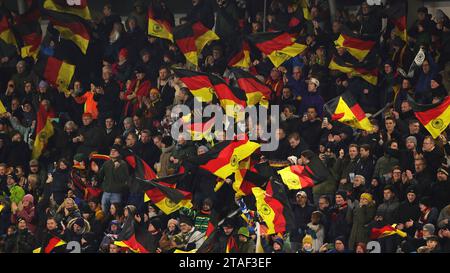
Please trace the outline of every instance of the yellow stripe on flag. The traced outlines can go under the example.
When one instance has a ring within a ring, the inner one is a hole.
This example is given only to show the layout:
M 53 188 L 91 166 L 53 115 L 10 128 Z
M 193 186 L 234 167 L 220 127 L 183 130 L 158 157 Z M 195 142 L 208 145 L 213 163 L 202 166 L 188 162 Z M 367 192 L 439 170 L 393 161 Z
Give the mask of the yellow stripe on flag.
M 165 198 L 159 202 L 155 203 L 156 206 L 167 215 L 168 215 L 179 210 L 179 209 L 183 207 L 187 208 L 191 208 L 193 206 L 191 200 L 183 200 L 176 204 L 173 202 L 168 198 Z
M 196 253 L 197 249 L 194 249 L 189 251 L 185 251 L 177 249 L 172 253 L 182 253 L 186 254 L 191 253 Z
M 449 105 L 444 112 L 424 126 L 429 132 L 435 140 L 449 125 L 450 123 L 450 107 Z
M 296 56 L 302 53 L 307 47 L 307 46 L 302 44 L 296 43 L 293 44 L 284 48 L 280 50 L 276 50 L 270 54 L 269 53 L 268 57 L 274 65 L 276 67 L 278 67 L 283 63 L 291 58 Z
M 285 184 L 288 186 L 289 190 L 297 190 L 302 188 L 301 185 L 300 181 L 298 176 L 291 171 L 290 166 L 287 167 L 277 172 L 280 174 L 280 175 L 284 184 Z
M 89 40 L 88 40 L 81 36 L 73 33 L 71 30 L 65 27 L 59 26 L 54 26 L 54 28 L 58 30 L 60 33 L 61 37 L 63 37 L 65 39 L 73 41 L 81 50 L 84 53 L 82 54 L 86 54 L 89 43 Z
M 2 114 L 6 112 L 7 112 L 7 111 L 4 105 L 0 99 L 0 114 Z
M 342 97 L 340 97 L 339 100 L 338 104 L 335 111 L 336 114 L 340 114 L 344 113 L 344 116 L 337 121 L 347 124 L 351 127 L 352 127 L 368 131 L 372 131 L 373 130 L 373 126 L 369 119 L 366 117 L 360 121 L 359 121 Z
M 8 29 L 9 30 L 6 30 L 1 33 L 0 34 L 0 39 L 1 39 L 6 43 L 8 44 L 17 46 L 17 42 L 15 37 L 12 31 Z
M 34 249 L 32 253 L 40 253 L 41 251 L 41 247 Z
M 173 34 L 164 27 L 164 26 L 153 19 L 149 17 L 148 22 L 148 34 L 150 35 L 164 39 L 167 39 L 173 42 Z
M 253 187 L 252 190 L 256 200 L 256 205 L 258 213 L 262 218 L 268 227 L 267 234 L 275 234 L 275 228 L 274 224 L 275 214 L 274 210 L 265 202 L 266 192 L 262 189 L 258 187 Z
M 56 83 L 59 89 L 63 91 L 70 94 L 69 87 L 70 84 L 73 76 L 75 72 L 75 66 L 67 63 L 66 62 L 62 62 L 62 64 L 58 73 Z
M 42 130 L 38 133 L 34 142 L 32 153 L 32 158 L 37 160 L 40 156 L 45 146 L 48 142 L 49 138 L 54 134 L 54 129 L 50 119 L 48 118 L 45 125 Z

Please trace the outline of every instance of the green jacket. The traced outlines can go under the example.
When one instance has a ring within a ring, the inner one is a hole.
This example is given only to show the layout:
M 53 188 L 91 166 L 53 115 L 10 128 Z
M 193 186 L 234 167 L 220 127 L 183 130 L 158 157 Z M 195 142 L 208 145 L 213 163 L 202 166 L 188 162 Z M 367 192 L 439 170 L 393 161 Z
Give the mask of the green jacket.
M 112 193 L 122 193 L 126 190 L 127 186 L 127 182 L 129 178 L 128 167 L 127 163 L 123 160 L 119 160 L 120 166 L 115 169 L 113 160 L 110 160 L 104 163 L 98 174 L 99 179 L 102 181 L 102 188 L 105 192 Z
M 346 219 L 349 224 L 352 224 L 352 227 L 349 240 L 349 249 L 353 250 L 355 248 L 355 244 L 359 242 L 367 243 L 369 240 L 369 235 L 370 231 L 369 224 L 375 216 L 376 210 L 375 205 L 371 205 L 365 206 L 360 207 L 358 202 L 355 202 L 353 209 L 348 209 Z

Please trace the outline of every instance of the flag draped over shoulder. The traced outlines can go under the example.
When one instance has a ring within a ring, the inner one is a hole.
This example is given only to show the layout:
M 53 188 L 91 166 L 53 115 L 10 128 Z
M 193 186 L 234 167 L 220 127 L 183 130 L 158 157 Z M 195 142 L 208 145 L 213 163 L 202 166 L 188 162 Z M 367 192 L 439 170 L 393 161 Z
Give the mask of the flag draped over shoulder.
M 424 105 L 418 104 L 408 95 L 408 101 L 409 101 L 417 119 L 422 123 L 432 136 L 433 138 L 437 138 L 448 126 L 450 122 L 450 95 L 440 102 L 434 104 L 430 104 Z
M 75 66 L 52 56 L 48 56 L 44 54 L 40 54 L 37 62 L 35 66 L 35 72 L 47 81 L 53 86 L 61 90 L 67 92 L 71 83 L 73 76 L 75 72 Z
M 363 61 L 370 52 L 375 45 L 376 41 L 364 38 L 359 35 L 352 33 L 347 27 L 343 27 L 340 35 L 335 42 L 337 46 L 343 47 L 353 56 L 359 61 Z
M 330 110 L 332 113 L 332 120 L 336 120 L 345 124 L 351 127 L 369 131 L 373 131 L 373 126 L 370 121 L 366 116 L 365 113 L 360 106 L 349 92 L 346 92 L 339 97 L 329 105 Z
M 44 9 L 52 11 L 64 13 L 74 15 L 82 18 L 85 20 L 91 20 L 91 16 L 89 8 L 87 2 L 89 0 L 44 0 L 43 7 Z
M 250 141 L 247 138 L 243 140 L 234 140 L 232 141 L 228 140 L 221 142 L 217 144 L 209 151 L 202 156 L 198 161 L 200 165 L 200 168 L 204 169 L 223 179 L 225 179 L 232 174 L 239 170 L 239 162 L 247 158 L 255 151 L 260 147 L 260 144 Z
M 188 88 L 191 93 L 198 101 L 208 103 L 212 101 L 214 97 L 214 88 L 209 78 L 209 75 L 205 73 L 190 70 L 182 69 L 173 69 L 176 75 L 183 83 Z
M 177 26 L 173 30 L 173 37 L 178 46 L 180 50 L 184 55 L 188 61 L 198 67 L 198 58 L 205 45 L 210 42 L 214 40 L 219 40 L 219 37 L 211 30 L 206 27 L 200 22 L 193 23 L 187 23 Z
M 291 58 L 296 56 L 302 53 L 307 47 L 306 45 L 300 44 L 296 42 L 295 38 L 285 32 L 267 32 L 263 33 L 258 33 L 252 34 L 248 36 L 248 40 L 252 42 L 255 46 L 269 58 L 275 67 L 279 67 L 283 63 Z
M 272 179 L 268 184 L 265 191 L 258 187 L 253 188 L 252 191 L 256 199 L 256 203 L 257 211 L 268 227 L 267 234 L 282 233 L 291 229 L 294 222 L 294 216 L 291 208 L 288 202 L 288 198 L 282 184 Z
M 150 253 L 146 246 L 146 235 L 144 231 L 136 228 L 136 224 L 133 216 L 129 216 L 125 223 L 123 228 L 114 244 L 122 247 L 130 249 L 133 253 Z
M 406 232 L 403 231 L 396 228 L 396 224 L 390 225 L 392 226 L 387 225 L 383 227 L 379 228 L 372 228 L 371 230 L 370 239 L 374 240 L 386 237 L 397 234 L 398 235 L 402 237 L 406 237 L 407 236 Z
M 157 15 L 155 11 L 155 7 L 151 4 L 148 9 L 148 33 L 149 35 L 169 40 L 173 42 L 172 26 L 171 23 L 163 19 L 157 18 Z
M 84 54 L 86 54 L 89 44 L 91 35 L 88 27 L 83 19 L 73 15 L 69 14 L 65 14 L 57 12 L 51 11 L 46 11 L 45 14 L 55 29 L 59 31 L 61 38 L 72 41 L 81 51 Z
M 268 106 L 268 101 L 270 98 L 273 91 L 266 85 L 258 80 L 258 79 L 248 72 L 241 69 L 234 68 L 230 70 L 234 76 L 236 80 L 237 86 L 245 92 L 247 99 L 247 105 L 250 106 L 257 105 L 258 103 L 264 106 Z
M 353 75 L 351 76 L 359 77 L 363 79 L 373 85 L 376 85 L 378 81 L 378 70 L 375 65 L 369 64 L 358 64 L 346 62 L 339 57 L 335 55 L 332 59 L 329 65 L 329 69 L 339 71 L 345 73 Z

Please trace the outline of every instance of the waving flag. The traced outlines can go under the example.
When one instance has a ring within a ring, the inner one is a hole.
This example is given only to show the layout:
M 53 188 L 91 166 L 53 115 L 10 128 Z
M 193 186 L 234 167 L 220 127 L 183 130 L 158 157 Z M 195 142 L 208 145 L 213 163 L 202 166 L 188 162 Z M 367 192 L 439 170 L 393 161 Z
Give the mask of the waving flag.
M 397 234 L 398 235 L 401 237 L 407 237 L 407 234 L 403 231 L 400 230 L 396 228 L 396 224 L 390 225 L 392 226 L 387 225 L 381 228 L 372 228 L 371 230 L 370 239 L 374 240 L 390 236 Z
M 228 62 L 228 66 L 232 67 L 249 68 L 251 65 L 250 52 L 250 48 L 248 43 L 246 40 L 242 39 L 242 41 L 237 43 L 237 48 L 234 49 Z
M 169 40 L 173 42 L 172 26 L 171 23 L 163 19 L 158 18 L 153 5 L 150 5 L 148 11 L 148 34 L 160 38 Z
M 344 47 L 349 53 L 360 61 L 363 61 L 375 45 L 376 41 L 364 38 L 351 32 L 347 27 L 343 27 L 340 35 L 335 42 L 336 46 Z
M 418 104 L 408 95 L 408 101 L 409 101 L 417 119 L 423 124 L 425 128 L 429 131 L 433 138 L 437 138 L 448 126 L 450 122 L 450 96 L 447 96 L 443 101 L 433 104 L 424 105 Z
M 208 103 L 212 101 L 214 97 L 214 88 L 211 82 L 208 74 L 184 69 L 174 69 L 174 71 L 177 76 L 186 86 L 192 94 L 198 101 Z
M 188 61 L 198 67 L 198 57 L 203 49 L 205 45 L 214 40 L 219 40 L 219 37 L 211 30 L 206 27 L 200 22 L 194 23 L 187 23 L 178 26 L 173 29 L 173 37 L 178 46 Z
M 269 98 L 271 97 L 272 91 L 268 86 L 261 82 L 255 77 L 251 74 L 241 69 L 230 69 L 236 80 L 237 85 L 245 92 L 247 99 L 247 105 L 251 106 L 255 105 L 260 104 L 267 107 Z
M 287 185 L 290 190 L 295 190 L 307 188 L 312 187 L 314 186 L 314 182 L 312 178 L 310 177 L 308 172 L 306 170 L 308 167 L 297 165 L 293 165 L 295 166 L 290 166 L 278 171 L 282 179 L 283 183 Z
M 386 14 L 389 20 L 394 26 L 396 30 L 396 34 L 404 41 L 407 42 L 408 40 L 407 29 L 407 6 L 405 2 L 399 2 L 395 4 L 386 9 Z
M 138 229 L 134 226 L 136 225 L 134 217 L 129 216 L 126 221 L 123 228 L 114 244 L 122 247 L 130 249 L 133 253 L 149 253 L 148 247 L 145 247 L 148 245 L 147 240 L 148 240 L 148 236 L 145 232 Z
M 351 127 L 369 131 L 373 131 L 373 126 L 370 121 L 366 116 L 365 113 L 360 106 L 349 92 L 346 92 L 336 99 L 338 100 L 333 101 L 329 107 L 332 113 L 332 120 L 336 120 L 345 124 Z
M 283 63 L 291 58 L 296 56 L 302 53 L 308 46 L 301 44 L 297 43 L 295 38 L 285 32 L 266 32 L 264 33 L 256 33 L 249 36 L 248 35 L 248 39 L 260 50 L 267 55 L 275 67 L 279 67 Z
M 34 69 L 37 74 L 41 76 L 53 86 L 65 92 L 68 92 L 73 76 L 75 72 L 75 66 L 57 58 L 43 54 L 38 57 L 38 60 Z
M 84 19 L 85 20 L 91 20 L 91 16 L 87 2 L 87 0 L 44 0 L 43 8 L 48 10 L 58 12 L 74 15 L 75 15 Z
M 345 62 L 339 57 L 335 55 L 331 61 L 329 65 L 329 69 L 339 71 L 345 73 L 351 74 L 352 76 L 359 77 L 363 79 L 373 85 L 376 85 L 378 81 L 378 69 L 372 65 L 354 64 Z
M 12 30 L 11 21 L 8 17 L 4 12 L 0 12 L 0 39 L 4 41 L 7 44 L 17 46 L 17 41 L 14 34 Z

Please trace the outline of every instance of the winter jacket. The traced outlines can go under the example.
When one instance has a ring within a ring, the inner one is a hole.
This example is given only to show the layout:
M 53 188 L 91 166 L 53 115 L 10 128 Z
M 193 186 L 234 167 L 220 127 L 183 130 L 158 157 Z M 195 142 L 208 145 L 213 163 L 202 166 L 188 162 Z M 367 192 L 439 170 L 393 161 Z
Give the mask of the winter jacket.
M 376 215 L 378 216 L 382 216 L 382 225 L 391 225 L 395 223 L 398 223 L 399 217 L 399 205 L 398 199 L 394 197 L 393 199 L 389 200 L 384 200 L 384 202 L 377 208 Z
M 104 163 L 99 172 L 98 176 L 102 181 L 101 185 L 104 192 L 113 193 L 123 193 L 126 189 L 127 182 L 129 178 L 128 167 L 127 163 L 119 158 L 119 167 L 115 168 L 113 159 Z
M 362 206 L 359 205 L 359 202 L 355 202 L 353 209 L 347 211 L 347 223 L 352 224 L 352 228 L 350 233 L 349 244 L 349 249 L 353 250 L 355 248 L 356 244 L 360 242 L 364 243 L 368 243 L 369 237 L 370 229 L 368 225 L 373 219 L 375 215 L 376 209 L 375 205 L 371 204 Z
M 7 253 L 32 253 L 33 251 L 36 247 L 36 241 L 34 236 L 25 228 L 24 230 L 17 230 L 16 233 L 11 236 L 7 236 L 4 244 L 4 251 Z
M 169 166 L 170 162 L 169 160 L 172 153 L 175 148 L 175 145 L 171 145 L 171 146 L 164 148 L 162 148 L 162 152 L 161 153 L 159 163 L 160 161 L 160 169 L 157 174 L 159 177 L 163 177 L 169 175 L 169 172 L 171 172 Z

